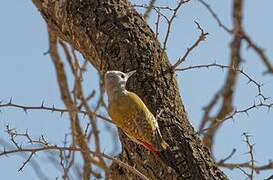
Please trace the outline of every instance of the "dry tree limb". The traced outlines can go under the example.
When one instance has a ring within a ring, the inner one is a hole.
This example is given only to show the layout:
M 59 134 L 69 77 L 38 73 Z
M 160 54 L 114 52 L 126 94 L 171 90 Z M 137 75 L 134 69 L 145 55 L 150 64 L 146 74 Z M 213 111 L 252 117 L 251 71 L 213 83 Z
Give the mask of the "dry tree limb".
M 0 156 L 6 156 L 10 154 L 19 153 L 25 153 L 30 152 L 28 153 L 34 154 L 41 151 L 49 151 L 53 150 L 62 151 L 77 151 L 81 152 L 82 150 L 81 148 L 73 147 L 64 147 L 53 145 L 47 145 L 49 146 L 41 147 L 25 148 L 8 150 L 4 149 L 1 153 L 0 151 Z M 90 151 L 87 152 L 89 153 L 96 157 L 100 156 L 104 158 L 106 158 L 117 163 L 121 166 L 127 169 L 138 176 L 140 178 L 144 180 L 149 180 L 149 178 L 148 178 L 136 169 L 121 161 L 106 154 L 102 153 L 101 154 L 90 150 Z
M 213 17 L 221 28 L 222 28 L 227 32 L 231 34 L 232 34 L 233 30 L 229 29 L 226 25 L 224 25 L 218 16 L 211 7 L 208 3 L 203 0 L 197 0 L 203 5 L 204 5 Z
M 250 141 L 250 135 L 246 133 L 243 133 L 243 135 L 245 138 L 245 142 L 247 145 L 249 149 L 249 151 L 247 152 L 250 156 L 250 161 L 249 163 L 251 167 L 250 169 L 251 169 L 250 173 L 248 174 L 248 178 L 251 180 L 253 180 L 254 176 L 254 167 L 255 165 L 254 154 L 253 150 L 254 144 L 253 145 Z
M 239 69 L 241 58 L 240 52 L 241 46 L 242 36 L 241 38 L 242 26 L 242 16 L 243 0 L 233 0 L 233 24 L 234 34 L 233 39 L 230 45 L 231 51 L 230 67 L 232 67 L 229 71 L 226 80 L 222 89 L 218 91 L 215 96 L 219 97 L 218 101 L 221 96 L 223 100 L 221 107 L 216 116 L 212 118 L 212 121 L 211 121 L 203 138 L 203 143 L 207 148 L 211 150 L 214 142 L 214 138 L 217 131 L 220 127 L 222 123 L 220 123 L 226 116 L 232 112 L 233 108 L 233 98 L 234 90 L 236 83 L 238 73 L 235 69 Z M 203 124 L 205 122 L 209 122 L 209 119 L 204 119 L 202 120 L 205 121 L 200 123 Z M 218 102 L 214 100 L 215 103 Z M 212 104 L 214 106 L 217 104 Z M 206 113 L 204 114 L 208 113 L 210 112 L 204 112 Z M 221 94 L 220 96 L 218 95 Z
M 99 153 L 101 153 L 99 134 L 95 113 L 92 111 L 88 104 L 84 95 L 82 87 L 82 83 L 83 77 L 82 78 L 83 73 L 81 71 L 78 60 L 75 55 L 72 57 L 68 48 L 63 41 L 61 44 L 64 50 L 66 57 L 67 61 L 69 61 L 72 63 L 69 63 L 70 67 L 72 70 L 74 77 L 74 86 L 73 90 L 74 98 L 74 104 L 76 104 L 77 100 L 77 99 L 81 101 L 81 103 L 86 110 L 90 121 L 90 123 L 92 126 L 92 133 L 94 136 L 96 152 Z M 100 164 L 106 169 L 107 166 L 104 160 L 100 156 L 99 158 Z M 96 107 L 98 107 L 100 106 L 100 102 L 102 101 L 100 96 L 99 101 L 99 106 Z M 72 64 L 76 64 L 75 66 Z
M 256 165 L 255 162 L 253 149 L 254 145 L 252 142 L 251 144 L 250 135 L 246 133 L 243 133 L 244 138 L 244 142 L 245 142 L 248 148 L 248 150 L 247 154 L 249 154 L 250 158 L 251 159 L 247 162 L 241 163 L 227 163 L 226 161 L 230 159 L 235 153 L 236 150 L 234 149 L 228 157 L 222 160 L 221 160 L 217 163 L 219 167 L 227 168 L 232 170 L 236 168 L 240 169 L 247 177 L 249 179 L 254 179 L 254 172 L 258 174 L 262 171 L 268 170 L 272 170 L 273 168 L 273 162 L 271 161 L 270 160 L 267 164 L 261 165 Z M 244 169 L 250 169 L 250 171 L 249 173 Z
M 188 48 L 186 52 L 183 56 L 178 59 L 172 67 L 175 71 L 179 65 L 185 61 L 187 57 L 194 48 L 198 47 L 198 46 L 202 40 L 203 42 L 208 34 L 209 33 L 205 32 L 204 31 L 197 21 L 194 21 L 197 26 L 198 30 L 200 30 L 200 34 L 198 38 L 194 44 L 189 48 Z
M 234 116 L 240 114 L 245 113 L 247 115 L 250 113 L 248 112 L 254 109 L 257 109 L 261 107 L 267 108 L 268 110 L 269 111 L 272 107 L 273 109 L 273 103 L 269 103 L 267 104 L 262 102 L 258 103 L 255 103 L 254 101 L 253 105 L 250 106 L 243 109 L 239 109 L 239 110 L 235 108 L 235 110 L 228 115 L 223 119 L 221 120 L 217 120 L 214 125 L 215 126 L 211 126 L 207 128 L 203 128 L 198 131 L 198 134 L 205 134 L 203 133 L 207 131 L 211 128 L 215 128 L 214 127 L 219 125 L 223 123 L 227 120 L 232 119 L 234 119 Z
M 50 178 L 45 175 L 47 174 L 43 172 L 41 166 L 40 168 L 40 164 L 35 160 L 37 159 L 32 158 L 31 161 L 28 162 L 28 165 L 30 165 L 32 169 L 33 169 L 35 174 L 36 174 L 39 179 L 43 180 L 47 180 Z M 3 148 L 4 146 L 4 150 L 9 149 L 13 148 L 12 147 L 12 145 L 3 139 L 0 138 L 0 144 Z M 25 159 L 27 159 L 29 157 L 28 153 L 19 153 L 21 154 L 17 154 Z
M 6 126 L 6 131 L 12 140 L 14 147 L 12 147 L 9 143 L 5 142 L 4 143 L 0 141 L 3 146 L 4 144 L 4 149 L 0 152 L 0 157 L 3 156 L 7 156 L 11 154 L 20 153 L 28 153 L 30 154 L 26 161 L 24 161 L 22 166 L 19 169 L 19 171 L 23 169 L 23 168 L 26 164 L 31 163 L 30 161 L 34 154 L 35 154 L 42 151 L 50 152 L 51 151 L 59 151 L 61 163 L 62 165 L 63 155 L 65 151 L 72 152 L 82 152 L 82 149 L 79 147 L 75 147 L 73 144 L 65 147 L 66 143 L 62 146 L 55 145 L 50 143 L 42 136 L 38 140 L 34 139 L 29 135 L 27 131 L 24 133 L 18 133 L 16 129 L 15 128 L 11 128 L 8 126 Z M 121 166 L 135 174 L 140 178 L 144 180 L 148 180 L 148 178 L 140 172 L 133 167 L 121 161 L 106 154 L 99 152 L 89 150 L 89 152 L 88 152 L 93 159 L 97 159 L 104 158 L 108 159 L 117 163 Z M 18 146 L 19 142 L 16 141 L 15 137 L 21 137 L 26 139 L 31 146 L 32 147 L 28 147 Z M 7 145 L 9 150 L 5 148 Z
M 79 119 L 76 112 L 77 108 L 73 102 L 69 90 L 66 76 L 64 68 L 59 55 L 58 53 L 57 46 L 58 39 L 55 33 L 48 27 L 50 45 L 49 52 L 56 70 L 57 78 L 62 99 L 66 107 L 68 108 L 70 116 L 71 120 L 71 128 L 73 140 L 74 143 L 81 148 L 81 154 L 84 160 L 83 177 L 84 180 L 89 180 L 90 178 L 90 173 L 91 163 L 93 163 L 106 170 L 108 168 L 104 166 L 90 156 L 89 151 L 90 151 L 84 135 L 82 131 L 81 127 L 79 123 Z
M 217 164 L 219 165 L 223 164 L 231 158 L 232 158 L 233 154 L 234 155 L 236 151 L 235 147 L 230 154 L 225 158 L 220 160 Z
M 252 41 L 252 40 L 244 31 L 243 36 L 244 40 L 248 43 L 248 46 L 254 50 L 263 62 L 267 68 L 267 71 L 264 72 L 264 74 L 271 73 L 269 74 L 273 74 L 273 67 L 269 59 L 265 53 L 263 49 L 262 49 Z
M 215 62 L 216 63 L 204 64 L 194 65 L 182 68 L 176 68 L 175 71 L 182 71 L 180 72 L 186 71 L 198 69 L 205 68 L 211 68 L 213 67 L 223 69 L 231 70 L 236 71 L 245 77 L 248 81 L 247 83 L 249 84 L 250 83 L 257 87 L 257 96 L 263 97 L 262 98 L 263 100 L 267 100 L 268 98 L 262 92 L 262 88 L 263 84 L 262 84 L 256 80 L 250 75 L 241 68 L 242 69 L 236 69 L 233 67 L 229 65 L 219 64 Z M 219 97 L 220 99 L 221 92 L 219 92 L 213 97 L 217 99 L 215 99 L 210 102 L 212 102 L 216 101 Z M 205 111 L 211 106 L 213 105 L 209 105 L 203 109 L 205 109 Z M 212 104 L 214 104 L 213 102 Z
M 240 33 L 239 33 L 244 40 L 248 43 L 248 46 L 254 50 L 263 62 L 267 68 L 267 71 L 264 72 L 264 74 L 273 74 L 273 66 L 270 61 L 268 57 L 265 53 L 263 49 L 261 48 L 255 43 L 253 41 L 247 33 L 242 29 Z M 208 3 L 203 0 L 198 0 L 201 4 L 205 6 L 208 11 L 209 11 L 212 16 L 216 21 L 220 27 L 224 29 L 227 33 L 231 34 L 238 33 L 237 31 L 236 33 L 234 29 L 232 30 L 228 28 L 228 27 L 224 25 L 218 16 Z
M 73 110 L 70 110 L 62 108 L 55 107 L 54 104 L 52 107 L 44 105 L 44 100 L 40 106 L 30 106 L 18 104 L 13 103 L 12 100 L 7 103 L 1 103 L 1 100 L 0 103 L 0 109 L 10 107 L 22 109 L 26 114 L 29 110 L 39 110 L 51 112 L 57 112 L 63 114 L 63 113 L 74 112 Z M 93 112 L 91 112 L 93 116 L 94 116 L 106 122 L 113 124 L 112 120 L 108 118 L 107 117 L 97 113 Z M 75 112 L 78 113 L 85 115 L 89 114 L 88 113 L 88 112 L 83 110 L 79 110 L 82 105 L 80 105 Z M 87 102 L 88 97 L 94 96 L 92 94 L 91 92 L 90 96 L 89 95 L 86 99 Z
M 269 161 L 267 164 L 258 166 L 259 165 L 254 165 L 253 167 L 250 162 L 240 163 L 226 163 L 218 164 L 220 167 L 227 168 L 232 170 L 236 168 L 250 169 L 251 171 L 252 169 L 256 172 L 255 173 L 259 174 L 261 171 L 272 170 L 273 168 L 273 162 Z
M 259 172 L 260 167 L 256 166 L 255 164 L 253 148 L 254 145 L 250 142 L 250 135 L 246 134 L 248 133 L 243 133 L 244 138 L 245 138 L 244 140 L 247 145 L 249 150 L 248 150 L 247 154 L 251 155 L 250 156 L 250 158 L 249 162 L 245 163 L 234 163 L 236 164 L 230 163 L 223 163 L 225 162 L 218 163 L 219 166 L 231 169 L 237 168 L 241 170 L 247 177 L 248 179 L 253 180 L 254 176 L 255 167 Z M 250 173 L 249 173 L 245 170 L 244 169 L 246 168 L 250 168 Z M 267 164 L 266 166 L 268 166 Z M 264 168 L 263 166 L 262 168 Z M 271 163 L 270 164 L 271 166 Z
M 191 0 L 179 0 L 178 4 L 177 5 L 173 10 L 173 12 L 170 18 L 168 19 L 167 20 L 167 29 L 163 42 L 163 51 L 165 51 L 167 47 L 167 44 L 171 29 L 171 28 L 173 24 L 173 22 L 176 17 L 178 12 L 182 5 L 189 2 Z

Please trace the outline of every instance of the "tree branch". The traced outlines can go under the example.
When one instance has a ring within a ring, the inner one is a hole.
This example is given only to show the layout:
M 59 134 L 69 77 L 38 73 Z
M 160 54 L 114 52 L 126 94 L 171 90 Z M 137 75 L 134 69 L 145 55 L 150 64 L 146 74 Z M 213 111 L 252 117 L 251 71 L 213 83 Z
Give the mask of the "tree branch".
M 240 50 L 241 48 L 241 44 L 242 36 L 241 38 L 242 26 L 242 16 L 243 0 L 233 0 L 233 22 L 234 36 L 230 46 L 231 50 L 230 68 L 231 67 L 233 68 L 229 70 L 226 80 L 222 89 L 218 91 L 215 96 L 220 97 L 218 94 L 220 94 L 223 99 L 223 101 L 220 109 L 215 117 L 213 117 L 211 122 L 203 138 L 203 142 L 205 146 L 212 150 L 215 135 L 217 131 L 220 127 L 222 123 L 218 123 L 221 122 L 233 109 L 233 98 L 234 90 L 236 83 L 238 73 L 237 73 L 236 69 L 239 69 L 240 64 L 241 60 Z M 207 121 L 208 123 L 208 119 L 204 118 L 203 117 L 203 121 Z M 217 102 L 214 97 L 213 99 L 215 103 L 216 102 Z M 214 105 L 217 103 L 213 104 Z

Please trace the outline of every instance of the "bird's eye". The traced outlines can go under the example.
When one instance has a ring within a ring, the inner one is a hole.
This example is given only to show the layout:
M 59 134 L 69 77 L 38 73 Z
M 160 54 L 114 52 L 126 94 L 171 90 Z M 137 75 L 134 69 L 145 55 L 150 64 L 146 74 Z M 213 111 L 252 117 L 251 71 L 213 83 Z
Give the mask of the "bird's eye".
M 124 74 L 121 74 L 121 78 L 125 78 Z

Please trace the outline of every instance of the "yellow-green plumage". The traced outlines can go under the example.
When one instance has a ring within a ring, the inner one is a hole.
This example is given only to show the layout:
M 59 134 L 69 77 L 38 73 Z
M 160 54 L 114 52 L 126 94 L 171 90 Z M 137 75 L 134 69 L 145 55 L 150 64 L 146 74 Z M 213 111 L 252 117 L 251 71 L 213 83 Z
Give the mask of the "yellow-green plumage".
M 114 102 L 109 101 L 109 105 L 108 110 L 110 116 L 117 126 L 118 126 L 129 136 L 139 140 L 151 142 L 154 141 L 156 133 L 156 128 L 158 128 L 154 117 L 143 102 L 135 93 L 127 91 L 127 93 L 126 94 L 118 95 L 120 96 L 113 101 Z
M 142 145 L 153 152 L 158 153 L 158 151 L 168 148 L 168 145 L 163 139 L 160 132 L 156 119 L 146 106 L 142 100 L 134 93 L 126 90 L 125 86 L 128 79 L 134 72 L 130 72 L 126 74 L 119 71 L 108 71 L 105 76 L 105 81 L 109 104 L 108 108 L 108 112 L 112 120 L 129 138 L 137 143 Z

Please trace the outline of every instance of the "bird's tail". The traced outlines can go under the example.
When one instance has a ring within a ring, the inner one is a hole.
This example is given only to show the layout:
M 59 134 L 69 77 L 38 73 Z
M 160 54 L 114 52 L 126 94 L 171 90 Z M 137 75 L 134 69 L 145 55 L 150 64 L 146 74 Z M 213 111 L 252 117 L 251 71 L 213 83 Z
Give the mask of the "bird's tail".
M 175 166 L 173 162 L 175 162 L 175 157 L 173 155 L 169 145 L 163 138 L 159 130 L 160 129 L 157 129 L 156 142 L 157 146 L 157 150 L 155 154 L 168 166 L 174 169 L 175 170 L 177 170 L 177 167 Z
M 165 150 L 169 147 L 168 143 L 164 140 L 161 134 L 159 129 L 157 129 L 156 134 L 155 138 L 156 136 L 155 143 L 157 147 L 156 147 L 159 151 L 164 150 Z
M 144 141 L 141 141 L 141 144 L 146 147 L 149 151 L 153 153 L 160 158 L 160 156 L 161 156 L 159 151 L 152 145 Z
M 171 152 L 169 145 L 162 139 L 161 144 L 160 142 L 161 147 L 160 150 L 158 149 L 154 146 L 144 141 L 140 141 L 141 144 L 146 147 L 149 151 L 153 153 L 160 159 L 168 166 L 172 168 L 177 171 L 177 169 L 173 162 L 176 162 L 173 160 L 175 160 Z

